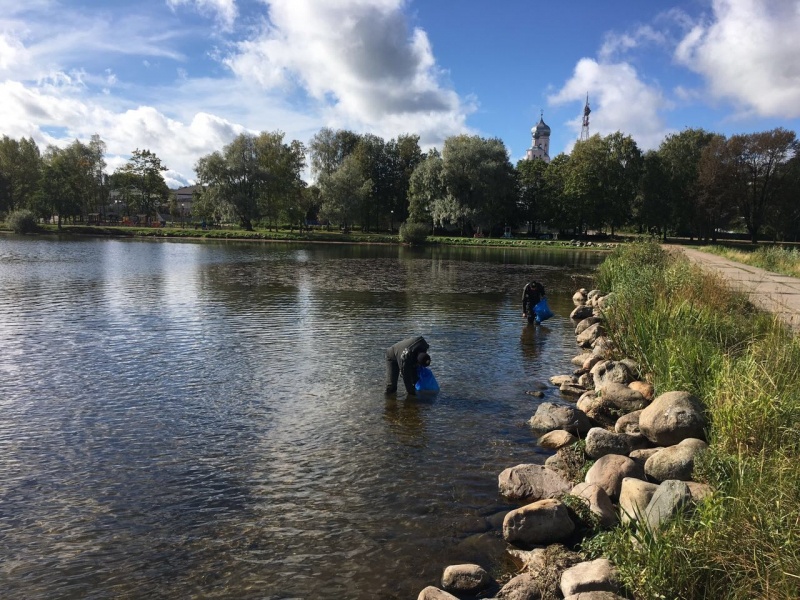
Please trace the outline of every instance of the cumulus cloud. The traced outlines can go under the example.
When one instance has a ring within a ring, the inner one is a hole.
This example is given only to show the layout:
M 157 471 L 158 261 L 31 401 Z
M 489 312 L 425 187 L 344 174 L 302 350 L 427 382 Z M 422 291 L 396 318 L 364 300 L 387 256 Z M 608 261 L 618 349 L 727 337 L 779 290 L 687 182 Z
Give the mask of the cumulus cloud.
M 657 86 L 646 84 L 630 64 L 624 63 L 606 64 L 585 57 L 577 63 L 572 76 L 559 91 L 547 98 L 552 105 L 583 103 L 588 91 L 591 108 L 591 133 L 605 135 L 620 131 L 633 137 L 642 150 L 657 147 L 669 131 L 662 115 L 672 105 Z M 575 131 L 576 138 L 581 129 L 581 118 L 577 117 L 567 125 Z
M 715 98 L 731 100 L 743 109 L 764 117 L 795 118 L 800 116 L 800 38 L 800 4 L 795 0 L 714 0 L 712 5 L 713 17 L 695 24 L 676 48 L 675 57 L 677 61 L 704 77 L 710 94 Z
M 449 135 L 465 131 L 466 116 L 473 109 L 443 83 L 426 33 L 418 28 L 411 30 L 403 10 L 404 0 L 340 0 L 334 3 L 326 0 L 270 0 L 267 20 L 257 36 L 240 42 L 225 62 L 239 78 L 256 82 L 265 89 L 302 89 L 318 104 L 332 123 L 389 137 L 405 132 L 418 132 L 424 141 L 439 142 Z

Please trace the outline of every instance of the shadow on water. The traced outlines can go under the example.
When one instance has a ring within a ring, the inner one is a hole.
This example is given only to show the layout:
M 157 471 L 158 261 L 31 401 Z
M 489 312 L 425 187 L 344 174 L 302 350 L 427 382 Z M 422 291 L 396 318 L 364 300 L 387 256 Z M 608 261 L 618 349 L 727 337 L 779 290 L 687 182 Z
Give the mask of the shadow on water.
M 146 242 L 126 240 L 56 240 L 0 237 L 0 486 L 0 546 L 5 549 L 0 578 L 4 598 L 387 598 L 414 598 L 424 586 L 437 583 L 446 564 L 474 561 L 499 571 L 505 567 L 499 526 L 508 507 L 497 494 L 497 474 L 508 466 L 546 459 L 526 423 L 540 401 L 525 392 L 541 388 L 545 401 L 559 396 L 546 379 L 568 368 L 575 349 L 571 294 L 586 282 L 603 255 L 587 253 L 317 245 Z M 421 399 L 383 395 L 383 350 L 398 340 L 421 333 L 428 341 L 441 393 Z M 525 325 L 519 313 L 523 283 L 534 277 L 545 282 L 554 317 L 538 328 Z

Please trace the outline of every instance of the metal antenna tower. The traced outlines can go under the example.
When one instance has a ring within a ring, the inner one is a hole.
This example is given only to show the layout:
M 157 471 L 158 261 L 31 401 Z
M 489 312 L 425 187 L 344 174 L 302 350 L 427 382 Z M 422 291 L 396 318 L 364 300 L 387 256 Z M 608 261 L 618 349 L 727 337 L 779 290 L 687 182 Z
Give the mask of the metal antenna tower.
M 590 138 L 589 129 L 589 115 L 591 111 L 589 104 L 588 92 L 587 91 L 586 101 L 583 113 L 582 127 L 579 140 L 582 141 L 586 141 Z

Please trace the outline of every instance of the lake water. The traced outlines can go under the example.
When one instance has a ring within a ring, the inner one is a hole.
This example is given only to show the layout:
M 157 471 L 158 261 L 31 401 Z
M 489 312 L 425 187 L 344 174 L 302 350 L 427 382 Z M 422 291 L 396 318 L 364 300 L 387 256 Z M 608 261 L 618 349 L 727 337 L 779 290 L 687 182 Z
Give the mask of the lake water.
M 568 360 L 576 353 L 571 295 L 585 285 L 604 255 L 588 251 L 448 248 L 419 250 L 390 246 L 28 238 L 6 235 L 0 239 L 0 595 L 7 599 L 117 598 L 408 599 L 438 582 L 446 565 L 474 561 L 499 574 L 505 567 L 500 523 L 508 507 L 497 493 L 497 475 L 506 467 L 545 459 L 526 423 L 541 401 L 526 392 L 544 388 L 545 401 L 559 396 L 546 379 L 573 369 Z M 427 338 L 441 393 L 426 400 L 384 396 L 384 350 L 396 341 L 419 333 Z M 524 284 L 531 276 L 544 282 L 555 317 L 536 329 L 522 323 L 520 299 Z

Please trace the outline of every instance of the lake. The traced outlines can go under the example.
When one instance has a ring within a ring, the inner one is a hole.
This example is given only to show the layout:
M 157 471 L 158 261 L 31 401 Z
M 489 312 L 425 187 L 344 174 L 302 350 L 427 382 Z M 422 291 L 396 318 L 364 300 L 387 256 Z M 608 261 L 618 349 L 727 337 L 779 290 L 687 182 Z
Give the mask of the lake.
M 439 581 L 446 565 L 473 561 L 498 574 L 506 568 L 501 516 L 510 508 L 497 493 L 497 475 L 508 466 L 546 459 L 527 423 L 540 402 L 560 397 L 547 378 L 573 370 L 569 360 L 576 352 L 571 296 L 578 287 L 587 287 L 604 254 L 585 250 L 446 248 L 409 249 L 401 246 L 165 241 L 0 235 L 0 587 L 3 598 L 48 599 L 76 598 L 407 599 Z M 422 400 L 384 394 L 384 350 L 392 344 L 412 335 L 425 335 L 441 393 Z M 521 289 L 531 277 L 544 282 L 555 317 L 535 329 L 521 318 Z M 543 389 L 543 401 L 526 392 Z

